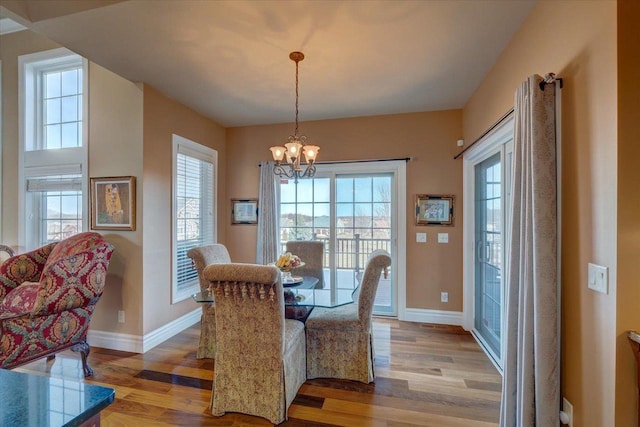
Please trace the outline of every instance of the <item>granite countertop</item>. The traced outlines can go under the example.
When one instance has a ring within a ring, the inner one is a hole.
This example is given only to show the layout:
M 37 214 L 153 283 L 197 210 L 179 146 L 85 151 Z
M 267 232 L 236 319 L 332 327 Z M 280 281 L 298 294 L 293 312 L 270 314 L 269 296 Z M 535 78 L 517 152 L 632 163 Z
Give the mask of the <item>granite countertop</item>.
M 640 331 L 629 331 L 629 338 L 639 344 L 640 344 Z
M 110 388 L 85 383 L 78 380 L 57 378 L 0 369 L 0 426 L 35 426 L 44 427 L 77 426 L 88 420 L 114 401 L 115 391 Z

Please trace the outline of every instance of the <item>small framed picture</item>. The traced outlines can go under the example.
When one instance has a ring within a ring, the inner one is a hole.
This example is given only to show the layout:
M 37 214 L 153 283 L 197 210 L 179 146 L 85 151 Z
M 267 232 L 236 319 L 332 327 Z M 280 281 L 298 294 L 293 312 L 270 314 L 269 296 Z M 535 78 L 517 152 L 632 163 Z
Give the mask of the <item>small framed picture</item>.
M 432 195 L 420 194 L 416 196 L 416 205 L 415 209 L 416 215 L 416 225 L 438 225 L 451 226 L 453 225 L 454 211 L 454 195 Z
M 131 176 L 117 177 L 93 178 L 90 179 L 91 209 L 91 228 L 95 230 L 123 230 L 134 231 L 136 226 L 135 203 L 136 198 L 135 189 L 135 177 Z
M 231 214 L 232 218 L 231 225 L 244 224 L 257 224 L 258 214 L 258 199 L 232 199 L 231 202 L 232 206 L 232 210 Z

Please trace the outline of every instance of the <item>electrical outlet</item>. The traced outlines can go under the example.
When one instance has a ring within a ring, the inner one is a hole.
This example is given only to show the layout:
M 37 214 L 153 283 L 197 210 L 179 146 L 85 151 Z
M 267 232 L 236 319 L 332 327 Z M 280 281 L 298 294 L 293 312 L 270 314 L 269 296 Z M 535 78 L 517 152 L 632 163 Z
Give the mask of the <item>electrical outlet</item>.
M 125 323 L 125 314 L 124 310 L 119 310 L 118 313 L 118 322 L 121 323 Z
M 448 292 L 441 292 L 441 302 L 448 302 Z
M 448 243 L 449 241 L 449 234 L 447 233 L 438 233 L 438 243 Z
M 573 408 L 571 403 L 565 398 L 563 398 L 562 410 L 560 413 L 560 420 L 562 424 L 569 427 L 573 427 Z

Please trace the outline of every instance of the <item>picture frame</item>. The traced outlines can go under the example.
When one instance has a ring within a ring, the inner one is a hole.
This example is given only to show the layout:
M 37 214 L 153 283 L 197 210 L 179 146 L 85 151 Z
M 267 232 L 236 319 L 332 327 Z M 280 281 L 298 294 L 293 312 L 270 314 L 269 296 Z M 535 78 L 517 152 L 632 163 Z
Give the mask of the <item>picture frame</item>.
M 416 225 L 429 225 L 452 226 L 454 218 L 454 204 L 455 196 L 451 195 L 436 195 L 418 194 L 416 197 L 416 204 L 415 208 L 416 218 Z
M 237 225 L 242 224 L 246 225 L 257 224 L 258 220 L 258 199 L 231 199 L 231 225 Z
M 90 178 L 91 210 L 91 229 L 96 230 L 118 230 L 135 231 L 136 227 L 136 198 L 135 177 L 131 176 L 125 176 L 121 177 L 99 177 Z

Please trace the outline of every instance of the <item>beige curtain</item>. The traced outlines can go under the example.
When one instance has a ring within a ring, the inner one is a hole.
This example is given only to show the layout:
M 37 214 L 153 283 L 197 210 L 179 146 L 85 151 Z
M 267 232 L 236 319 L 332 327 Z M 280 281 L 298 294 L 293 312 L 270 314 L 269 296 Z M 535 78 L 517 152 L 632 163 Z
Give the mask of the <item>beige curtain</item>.
M 279 241 L 278 230 L 278 215 L 277 192 L 274 170 L 274 162 L 261 162 L 260 167 L 259 209 L 258 221 L 257 238 L 256 264 L 265 264 L 276 261 L 278 256 L 278 245 Z
M 559 384 L 559 322 L 557 268 L 556 158 L 554 84 L 540 88 L 541 76 L 533 75 L 516 90 L 514 107 L 515 121 L 513 160 L 512 205 L 509 212 L 508 227 L 510 246 L 506 275 L 508 279 L 505 303 L 505 341 L 504 370 L 500 424 L 504 427 L 525 426 L 559 426 L 560 395 Z

